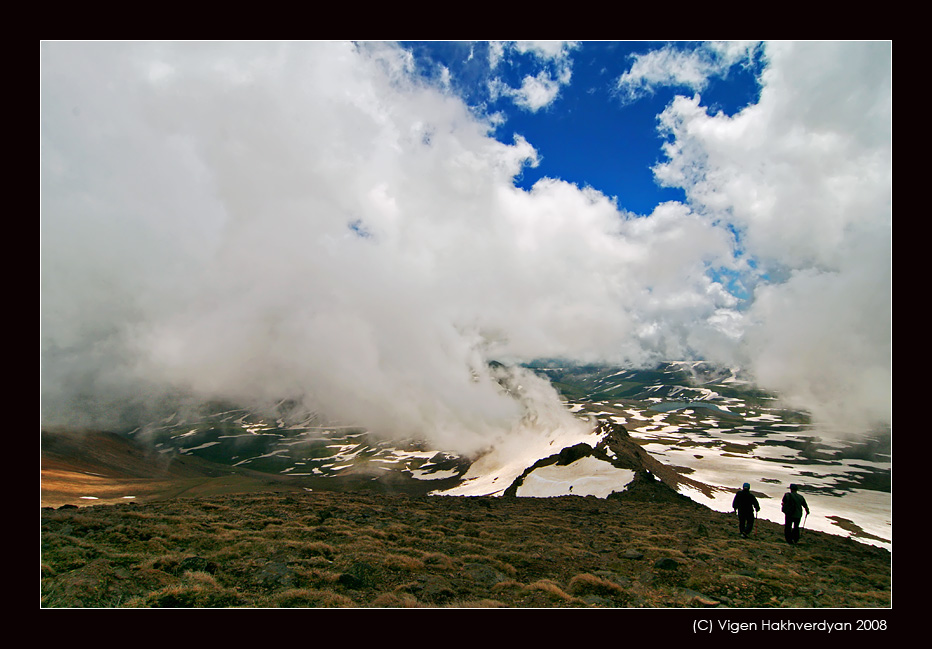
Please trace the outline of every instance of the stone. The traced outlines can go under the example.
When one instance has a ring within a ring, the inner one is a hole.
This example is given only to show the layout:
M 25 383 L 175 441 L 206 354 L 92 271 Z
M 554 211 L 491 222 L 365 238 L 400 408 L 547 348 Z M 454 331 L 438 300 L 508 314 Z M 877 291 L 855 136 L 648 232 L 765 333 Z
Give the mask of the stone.
M 659 559 L 654 563 L 654 568 L 666 570 L 671 570 L 679 568 L 680 563 L 674 559 L 667 557 Z

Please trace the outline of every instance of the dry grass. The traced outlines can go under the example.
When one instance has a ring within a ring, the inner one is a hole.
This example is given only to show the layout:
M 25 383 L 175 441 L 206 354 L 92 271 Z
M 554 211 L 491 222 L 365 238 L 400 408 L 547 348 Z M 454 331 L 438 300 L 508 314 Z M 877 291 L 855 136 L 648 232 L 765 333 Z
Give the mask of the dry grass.
M 406 555 L 392 554 L 387 554 L 382 560 L 383 565 L 390 570 L 402 570 L 415 571 L 424 570 L 426 563 L 422 560 Z
M 577 595 L 593 594 L 613 597 L 624 596 L 626 593 L 626 589 L 618 583 L 587 573 L 574 576 L 569 583 L 569 589 L 572 594 Z
M 307 608 L 312 607 L 343 608 L 357 606 L 351 598 L 331 591 L 323 591 L 305 588 L 294 588 L 273 594 L 268 600 L 270 606 L 284 608 Z
M 805 544 L 791 548 L 782 543 L 782 528 L 761 520 L 755 541 L 738 538 L 732 519 L 659 489 L 610 499 L 568 497 L 551 499 L 415 497 L 353 493 L 250 494 L 83 508 L 42 510 L 41 605 L 45 607 L 249 607 L 406 608 L 429 607 L 665 607 L 702 606 L 773 607 L 886 607 L 890 605 L 890 555 L 886 551 L 825 534 L 806 532 Z M 673 558 L 673 567 L 658 560 Z
M 567 604 L 578 602 L 575 598 L 567 593 L 556 583 L 548 579 L 541 579 L 527 586 L 525 589 L 532 593 L 536 591 L 544 593 L 556 603 Z
M 371 602 L 371 607 L 384 608 L 422 608 L 424 605 L 418 602 L 417 598 L 408 593 L 397 593 L 392 592 L 388 593 L 383 593 L 375 597 Z

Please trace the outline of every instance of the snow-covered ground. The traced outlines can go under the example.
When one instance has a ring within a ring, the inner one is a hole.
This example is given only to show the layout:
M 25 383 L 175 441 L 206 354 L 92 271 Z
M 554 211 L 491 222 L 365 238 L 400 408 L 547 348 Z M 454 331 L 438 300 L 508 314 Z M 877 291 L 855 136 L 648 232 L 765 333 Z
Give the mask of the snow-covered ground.
M 892 549 L 892 497 L 890 493 L 856 487 L 865 472 L 890 470 L 890 462 L 844 459 L 815 460 L 805 457 L 797 448 L 808 438 L 818 437 L 825 449 L 844 448 L 847 442 L 820 435 L 816 430 L 799 431 L 799 424 L 784 421 L 774 412 L 757 412 L 745 417 L 740 425 L 725 425 L 722 420 L 706 418 L 706 409 L 685 407 L 674 413 L 627 407 L 623 416 L 615 414 L 619 409 L 601 411 L 596 407 L 589 414 L 621 424 L 654 457 L 692 479 L 713 487 L 713 497 L 685 485 L 680 492 L 717 511 L 729 512 L 734 494 L 744 482 L 749 482 L 761 505 L 761 518 L 782 524 L 781 499 L 791 483 L 799 484 L 812 512 L 804 520 L 804 528 L 852 537 L 862 542 Z M 556 431 L 536 442 L 530 437 L 523 444 L 491 454 L 474 464 L 459 487 L 438 493 L 446 495 L 500 495 L 527 467 L 567 446 L 583 441 L 594 447 L 600 439 L 596 434 L 572 437 Z M 566 466 L 551 465 L 531 471 L 518 491 L 517 496 L 542 497 L 573 495 L 606 497 L 613 491 L 623 491 L 634 475 L 590 456 Z M 569 406 L 570 410 L 583 416 L 582 407 Z M 851 524 L 861 529 L 863 534 L 851 533 Z M 731 404 L 735 409 L 744 406 L 740 402 Z
M 832 446 L 831 438 L 810 429 L 801 434 L 790 424 L 782 424 L 776 415 L 765 413 L 744 420 L 752 423 L 731 428 L 708 426 L 698 429 L 666 423 L 668 412 L 627 421 L 626 427 L 630 435 L 639 440 L 645 450 L 665 464 L 677 467 L 691 478 L 719 489 L 712 498 L 685 486 L 680 492 L 718 511 L 730 511 L 734 493 L 747 481 L 761 504 L 760 518 L 782 523 L 781 500 L 790 483 L 801 484 L 800 491 L 806 498 L 811 512 L 805 520 L 805 528 L 854 537 L 859 541 L 892 549 L 892 493 L 856 488 L 861 475 L 870 471 L 888 471 L 891 462 L 873 462 L 861 459 L 813 461 L 804 457 L 797 448 L 806 438 L 819 437 L 823 445 Z M 873 537 L 851 535 L 841 524 L 849 521 Z M 764 435 L 752 424 L 756 421 L 767 421 L 771 425 Z M 845 445 L 844 441 L 835 441 L 839 449 Z M 787 430 L 775 433 L 774 428 Z
M 551 465 L 537 469 L 527 476 L 517 491 L 518 497 L 549 497 L 565 495 L 594 496 L 604 498 L 615 492 L 624 490 L 634 477 L 634 472 L 627 469 L 620 469 L 605 461 L 590 456 L 581 458 L 568 465 L 562 466 Z
M 528 468 L 539 460 L 559 452 L 564 448 L 583 442 L 595 447 L 601 439 L 601 435 L 594 433 L 586 427 L 567 427 L 544 432 L 537 430 L 514 431 L 514 435 L 505 439 L 471 465 L 459 486 L 447 490 L 431 492 L 435 495 L 461 496 L 500 495 Z

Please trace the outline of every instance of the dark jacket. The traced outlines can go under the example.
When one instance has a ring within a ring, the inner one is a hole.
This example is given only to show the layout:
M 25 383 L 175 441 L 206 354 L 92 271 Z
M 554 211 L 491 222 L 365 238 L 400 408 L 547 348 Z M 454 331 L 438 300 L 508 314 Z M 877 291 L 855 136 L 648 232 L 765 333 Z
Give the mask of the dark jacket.
M 801 494 L 792 491 L 785 494 L 782 501 L 782 510 L 785 515 L 793 519 L 798 519 L 802 517 L 803 509 L 808 515 L 809 511 L 808 505 L 805 499 Z
M 733 509 L 738 511 L 739 513 L 750 514 L 753 510 L 760 511 L 760 507 L 756 498 L 750 490 L 741 489 L 734 497 L 732 505 Z

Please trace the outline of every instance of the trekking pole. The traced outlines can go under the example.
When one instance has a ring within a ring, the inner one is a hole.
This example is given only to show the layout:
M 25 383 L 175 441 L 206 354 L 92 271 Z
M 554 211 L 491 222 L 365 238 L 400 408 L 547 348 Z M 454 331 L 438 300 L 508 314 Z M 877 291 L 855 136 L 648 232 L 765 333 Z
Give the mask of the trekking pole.
M 808 517 L 808 511 L 807 511 L 804 517 L 802 528 L 805 529 L 805 524 Z

